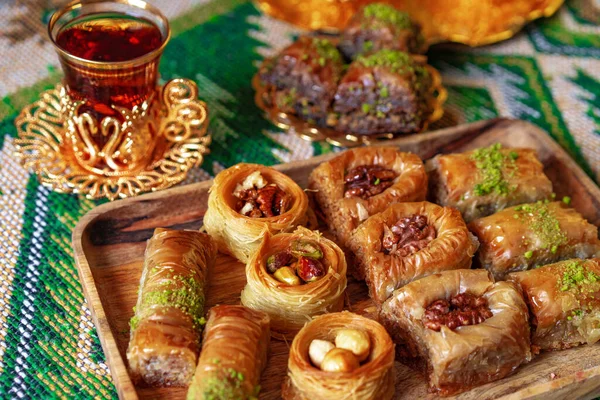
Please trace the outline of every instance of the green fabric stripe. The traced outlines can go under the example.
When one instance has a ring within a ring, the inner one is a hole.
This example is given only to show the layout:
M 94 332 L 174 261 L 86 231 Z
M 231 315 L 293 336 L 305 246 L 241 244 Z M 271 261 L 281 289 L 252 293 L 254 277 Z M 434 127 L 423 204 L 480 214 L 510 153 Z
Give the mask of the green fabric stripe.
M 32 252 L 37 251 L 32 246 L 31 238 L 34 230 L 34 216 L 36 212 L 35 198 L 40 185 L 34 176 L 30 176 L 26 188 L 25 208 L 23 216 L 22 237 L 19 246 L 20 251 L 18 259 L 14 269 L 13 291 L 10 299 L 9 314 L 7 321 L 6 347 L 3 360 L 4 367 L 1 375 L 0 373 L 0 398 L 9 398 L 8 392 L 14 379 L 14 369 L 17 355 L 18 339 L 20 336 L 17 329 L 23 313 L 22 304 L 24 299 L 23 295 L 26 282 L 23 281 L 27 267 L 27 261 Z

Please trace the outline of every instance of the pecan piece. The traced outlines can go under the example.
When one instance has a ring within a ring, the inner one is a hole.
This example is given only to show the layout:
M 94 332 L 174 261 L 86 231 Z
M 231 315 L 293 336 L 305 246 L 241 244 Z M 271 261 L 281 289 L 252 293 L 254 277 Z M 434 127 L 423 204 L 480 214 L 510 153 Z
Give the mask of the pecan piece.
M 414 215 L 400 219 L 392 228 L 384 227 L 384 235 L 382 239 L 382 244 L 384 251 L 388 254 L 394 254 L 404 257 L 414 253 L 426 247 L 436 236 L 436 232 L 434 227 L 428 224 L 427 218 L 422 215 Z
M 440 330 L 442 326 L 446 326 L 450 329 L 453 330 L 461 326 L 474 325 L 481 323 L 494 315 L 489 308 L 486 299 L 481 296 L 475 296 L 469 293 L 462 293 L 450 298 L 450 300 L 442 299 L 432 302 L 426 309 L 423 319 L 423 323 L 426 328 L 436 331 Z
M 259 189 L 249 189 L 236 192 L 235 196 L 239 199 L 236 204 L 236 210 L 242 214 L 253 218 L 270 217 L 276 216 L 282 214 L 289 208 L 291 201 L 291 197 L 276 185 L 272 184 Z
M 344 196 L 347 198 L 356 197 L 360 197 L 365 199 L 381 193 L 391 186 L 392 186 L 397 175 L 394 171 L 377 165 L 360 165 L 349 170 L 346 174 L 344 179 L 345 183 L 345 192 Z

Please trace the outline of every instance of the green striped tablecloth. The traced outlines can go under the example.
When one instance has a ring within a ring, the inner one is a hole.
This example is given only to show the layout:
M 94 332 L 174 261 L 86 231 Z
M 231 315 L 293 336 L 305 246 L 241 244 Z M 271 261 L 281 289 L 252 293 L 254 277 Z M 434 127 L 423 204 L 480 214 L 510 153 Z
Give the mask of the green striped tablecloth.
M 60 70 L 52 47 L 46 39 L 45 26 L 52 12 L 64 0 L 3 0 L 0 6 L 0 215 L 0 398 L 115 398 L 116 394 L 102 350 L 79 284 L 71 247 L 71 232 L 79 218 L 98 203 L 68 195 L 56 194 L 41 186 L 13 158 L 14 120 L 22 107 L 35 99 L 40 91 L 52 87 L 60 78 Z M 533 23 L 513 39 L 500 44 L 473 50 L 460 46 L 436 46 L 429 51 L 430 62 L 441 71 L 450 94 L 445 115 L 438 127 L 504 115 L 528 120 L 540 126 L 559 142 L 596 181 L 600 181 L 600 4 L 593 0 L 569 0 L 554 17 Z M 161 66 L 162 78 L 187 77 L 196 80 L 211 111 L 212 152 L 201 168 L 190 174 L 189 182 L 207 179 L 223 168 L 244 161 L 272 164 L 305 158 L 332 150 L 329 146 L 309 143 L 277 130 L 264 119 L 254 104 L 250 80 L 260 60 L 290 42 L 298 30 L 263 15 L 250 3 L 236 0 L 186 1 L 154 0 L 172 20 L 173 37 L 165 52 Z

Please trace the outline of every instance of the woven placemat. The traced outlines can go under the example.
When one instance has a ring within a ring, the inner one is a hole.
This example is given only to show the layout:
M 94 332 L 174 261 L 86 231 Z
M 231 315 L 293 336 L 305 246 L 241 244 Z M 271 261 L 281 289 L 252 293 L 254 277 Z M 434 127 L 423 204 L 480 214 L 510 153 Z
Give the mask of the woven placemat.
M 10 0 L 0 3 L 0 97 L 0 210 L 0 398 L 116 398 L 116 393 L 78 280 L 71 247 L 71 231 L 80 217 L 98 204 L 75 196 L 56 194 L 41 186 L 13 158 L 14 119 L 22 107 L 35 99 L 40 91 L 52 87 L 60 78 L 60 69 L 52 48 L 45 38 L 45 28 L 49 15 L 65 1 Z M 600 179 L 600 10 L 593 0 L 573 0 L 568 2 L 554 17 L 533 23 L 510 41 L 474 50 L 454 45 L 435 46 L 429 53 L 430 62 L 442 72 L 449 94 L 445 117 L 432 128 L 436 128 L 500 116 L 510 116 L 534 122 L 556 139 L 595 180 Z M 251 3 L 236 0 L 182 1 L 151 1 L 164 10 L 172 20 L 173 38 L 166 50 L 161 66 L 162 78 L 186 77 L 196 80 L 211 111 L 212 152 L 201 168 L 193 171 L 186 182 L 208 179 L 221 169 L 239 162 L 277 163 L 306 158 L 333 150 L 327 145 L 309 143 L 278 130 L 264 119 L 254 104 L 250 81 L 260 60 L 290 42 L 300 32 L 286 24 L 262 15 Z

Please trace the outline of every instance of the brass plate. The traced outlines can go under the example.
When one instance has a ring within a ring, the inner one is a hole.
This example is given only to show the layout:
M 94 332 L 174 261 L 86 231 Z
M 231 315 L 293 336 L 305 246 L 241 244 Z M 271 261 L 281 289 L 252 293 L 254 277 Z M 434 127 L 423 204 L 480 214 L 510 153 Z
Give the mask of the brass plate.
M 264 113 L 266 118 L 278 127 L 296 134 L 303 139 L 310 141 L 324 141 L 334 146 L 343 147 L 354 147 L 362 145 L 368 145 L 392 139 L 406 134 L 387 133 L 372 135 L 362 135 L 346 134 L 327 127 L 321 127 L 303 120 L 294 115 L 281 111 L 277 105 L 271 101 L 269 93 L 271 85 L 262 85 L 258 72 L 252 78 L 252 85 L 255 91 L 255 103 Z M 440 73 L 434 68 L 427 65 L 428 70 L 432 77 L 431 100 L 430 106 L 433 111 L 423 125 L 419 132 L 425 131 L 430 124 L 440 119 L 444 113 L 443 105 L 447 98 L 447 90 L 443 87 Z

